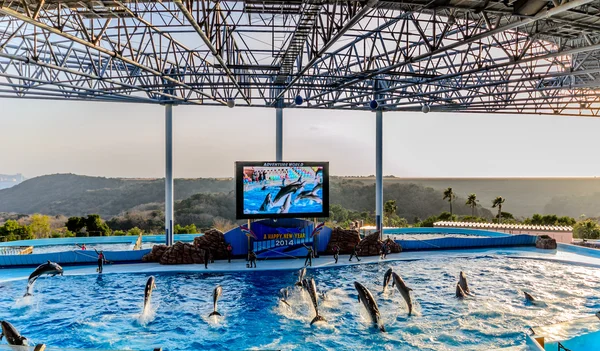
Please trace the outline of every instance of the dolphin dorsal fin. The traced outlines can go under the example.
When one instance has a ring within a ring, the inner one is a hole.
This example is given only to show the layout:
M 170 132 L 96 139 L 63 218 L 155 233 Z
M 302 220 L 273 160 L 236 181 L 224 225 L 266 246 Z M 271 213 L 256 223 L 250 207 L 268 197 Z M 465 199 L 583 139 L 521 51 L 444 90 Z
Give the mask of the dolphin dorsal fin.
M 49 260 L 46 262 L 49 264 L 52 262 Z
M 413 291 L 413 289 L 408 287 L 407 288 L 408 291 Z

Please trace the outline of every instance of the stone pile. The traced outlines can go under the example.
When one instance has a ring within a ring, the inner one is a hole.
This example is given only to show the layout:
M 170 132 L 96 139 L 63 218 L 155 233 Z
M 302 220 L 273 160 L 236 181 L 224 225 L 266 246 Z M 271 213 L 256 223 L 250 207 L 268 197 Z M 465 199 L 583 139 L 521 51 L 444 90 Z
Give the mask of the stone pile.
M 332 231 L 329 242 L 327 248 L 325 252 L 327 254 L 333 254 L 333 246 L 338 245 L 340 249 L 340 254 L 348 254 L 352 253 L 354 246 L 360 242 L 360 236 L 357 230 L 346 230 L 339 227 L 335 227 Z
M 160 262 L 160 260 L 164 254 L 168 249 L 168 246 L 163 244 L 164 245 L 154 245 L 151 252 L 143 256 L 142 259 L 143 262 Z
M 177 242 L 167 250 L 163 255 L 160 260 L 160 264 L 170 265 L 177 264 L 203 264 L 204 262 L 203 255 L 203 251 L 197 247 L 192 244 L 188 243 Z
M 226 251 L 227 244 L 225 240 L 224 234 L 220 231 L 216 229 L 211 229 L 206 231 L 203 236 L 196 237 L 194 240 L 194 246 L 200 249 L 210 249 L 210 252 L 214 260 L 227 259 L 227 249 Z
M 357 249 L 360 256 L 376 256 L 380 254 L 381 244 L 379 240 L 379 232 L 376 232 L 369 235 L 359 242 Z
M 557 249 L 557 245 L 556 240 L 552 238 L 547 235 L 538 236 L 536 240 L 536 248 L 543 249 Z

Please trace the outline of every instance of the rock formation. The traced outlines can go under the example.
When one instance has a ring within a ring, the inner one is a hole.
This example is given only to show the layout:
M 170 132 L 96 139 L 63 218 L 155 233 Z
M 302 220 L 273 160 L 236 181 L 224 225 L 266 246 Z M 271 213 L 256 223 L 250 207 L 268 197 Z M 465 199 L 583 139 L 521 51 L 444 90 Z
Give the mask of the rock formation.
M 169 247 L 165 245 L 155 245 L 150 253 L 146 255 L 142 258 L 142 261 L 147 262 L 159 262 L 166 265 L 171 264 L 204 264 L 203 251 L 192 244 L 188 243 L 176 242 L 173 246 Z
M 545 249 L 556 249 L 557 245 L 556 240 L 552 238 L 547 235 L 538 236 L 538 237 L 536 241 L 536 248 Z
M 358 250 L 360 256 L 375 256 L 380 254 L 380 250 L 381 244 L 379 240 L 379 232 L 376 232 L 369 235 L 359 242 L 357 250 Z
M 206 231 L 203 236 L 196 237 L 194 240 L 194 246 L 200 249 L 210 249 L 211 254 L 214 260 L 227 259 L 227 249 L 226 251 L 227 244 L 225 240 L 224 234 L 220 231 L 216 229 L 211 229 Z
M 327 248 L 325 252 L 327 254 L 333 254 L 333 246 L 338 245 L 340 249 L 340 254 L 348 254 L 352 253 L 354 246 L 360 242 L 360 237 L 358 231 L 354 230 L 345 230 L 339 227 L 335 227 L 332 231 L 329 242 Z

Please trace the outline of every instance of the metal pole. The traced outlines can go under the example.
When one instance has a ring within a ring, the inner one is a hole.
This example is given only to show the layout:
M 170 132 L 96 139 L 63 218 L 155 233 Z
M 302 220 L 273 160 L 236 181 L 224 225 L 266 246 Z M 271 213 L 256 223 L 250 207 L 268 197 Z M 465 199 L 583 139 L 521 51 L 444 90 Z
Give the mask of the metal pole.
M 283 108 L 281 107 L 277 107 L 276 110 L 276 161 L 280 162 L 281 160 L 282 162 L 283 154 Z
M 172 118 L 172 104 L 166 104 L 165 107 L 165 183 L 165 225 L 166 245 L 169 246 L 173 245 L 173 165 L 173 141 Z
M 383 206 L 383 181 L 382 177 L 383 169 L 382 171 L 383 147 L 383 112 L 380 108 L 376 112 L 376 229 L 380 234 L 380 238 L 384 237 L 383 236 L 382 214 Z

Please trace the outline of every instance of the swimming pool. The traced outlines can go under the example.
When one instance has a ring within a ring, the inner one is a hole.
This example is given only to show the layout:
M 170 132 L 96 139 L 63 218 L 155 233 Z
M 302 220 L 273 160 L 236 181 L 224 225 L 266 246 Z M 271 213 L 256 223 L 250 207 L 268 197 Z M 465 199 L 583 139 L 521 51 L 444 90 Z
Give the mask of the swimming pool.
M 598 296 L 600 269 L 552 262 L 484 255 L 473 258 L 439 257 L 429 259 L 309 270 L 308 275 L 315 277 L 319 291 L 326 291 L 327 298 L 319 309 L 328 322 L 309 326 L 314 313 L 305 292 L 293 290 L 289 308 L 278 302 L 278 289 L 293 285 L 296 280 L 295 271 L 268 271 L 225 274 L 184 273 L 155 275 L 157 285 L 150 314 L 141 315 L 146 274 L 118 274 L 66 276 L 38 279 L 33 298 L 21 298 L 27 285 L 24 280 L 0 283 L 0 319 L 9 321 L 26 336 L 36 342 L 44 342 L 50 347 L 145 350 L 160 346 L 167 350 L 211 349 L 236 350 L 260 349 L 313 350 L 363 349 L 368 350 L 482 350 L 523 345 L 527 326 L 541 325 L 587 316 L 600 308 Z M 413 290 L 414 315 L 408 318 L 406 307 L 398 293 L 380 295 L 383 274 L 390 267 L 400 274 Z M 353 285 L 355 279 L 369 288 L 378 302 L 387 333 L 381 333 L 370 327 Z M 454 293 L 457 276 L 460 270 L 465 271 L 475 296 L 464 300 L 455 299 Z M 212 309 L 211 292 L 218 283 L 224 288 L 218 309 L 225 317 L 207 318 Z M 525 303 L 522 291 L 530 292 L 543 302 L 542 306 Z

